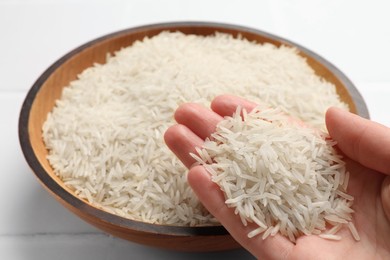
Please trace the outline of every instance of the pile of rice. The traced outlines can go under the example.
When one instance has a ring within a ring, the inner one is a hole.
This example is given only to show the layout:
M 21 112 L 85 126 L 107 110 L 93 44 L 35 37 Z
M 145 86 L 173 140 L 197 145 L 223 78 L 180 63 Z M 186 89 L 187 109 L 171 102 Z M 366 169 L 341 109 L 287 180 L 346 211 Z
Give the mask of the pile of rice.
M 215 96 L 228 93 L 240 96 L 256 102 L 266 103 L 315 127 L 324 129 L 324 113 L 329 106 L 346 107 L 335 92 L 335 86 L 318 77 L 294 48 L 266 44 L 262 45 L 222 33 L 205 37 L 178 33 L 163 32 L 156 36 L 138 41 L 108 57 L 106 64 L 97 64 L 81 73 L 77 79 L 64 88 L 62 95 L 49 115 L 43 127 L 43 139 L 49 151 L 48 159 L 56 174 L 80 197 L 109 212 L 131 219 L 160 224 L 191 226 L 216 224 L 215 220 L 201 205 L 186 182 L 186 169 L 164 144 L 163 135 L 167 128 L 174 124 L 173 115 L 175 109 L 184 102 L 197 102 L 207 106 Z M 270 202 L 276 204 L 271 195 Z
M 279 232 L 294 242 L 298 236 L 316 234 L 328 239 L 341 240 L 340 236 L 336 234 L 344 224 L 348 226 L 355 240 L 361 240 L 352 221 L 352 207 L 353 197 L 346 193 L 350 174 L 346 170 L 345 164 L 334 148 L 335 142 L 324 132 L 305 126 L 300 122 L 295 121 L 281 113 L 280 109 L 273 109 L 257 107 L 249 113 L 238 109 L 233 117 L 227 117 L 218 124 L 216 131 L 204 144 L 202 149 L 197 149 L 197 155 L 192 154 L 198 163 L 204 166 L 211 175 L 213 181 L 217 183 L 224 192 L 226 199 L 225 203 L 230 207 L 235 208 L 235 213 L 240 216 L 242 223 L 246 226 L 248 222 L 254 223 L 259 227 L 248 233 L 249 238 L 262 233 L 262 239 Z M 327 226 L 333 226 L 327 232 Z

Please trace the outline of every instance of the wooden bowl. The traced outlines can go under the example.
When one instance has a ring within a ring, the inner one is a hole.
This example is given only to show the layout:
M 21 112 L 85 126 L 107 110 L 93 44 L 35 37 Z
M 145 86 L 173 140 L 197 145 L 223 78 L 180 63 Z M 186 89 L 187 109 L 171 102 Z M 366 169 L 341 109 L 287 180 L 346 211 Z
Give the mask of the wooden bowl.
M 131 45 L 134 41 L 153 36 L 165 30 L 174 31 L 180 31 L 186 34 L 209 35 L 217 31 L 236 35 L 240 34 L 249 40 L 261 43 L 269 42 L 278 46 L 283 45 L 294 46 L 298 48 L 302 56 L 306 57 L 308 62 L 318 75 L 333 83 L 337 87 L 337 91 L 343 101 L 349 105 L 351 111 L 364 117 L 368 117 L 368 112 L 365 104 L 361 96 L 351 82 L 343 73 L 327 61 L 309 50 L 289 41 L 261 31 L 237 26 L 223 24 L 192 22 L 160 24 L 138 27 L 110 34 L 89 42 L 68 53 L 56 62 L 43 73 L 28 92 L 21 111 L 19 122 L 19 136 L 22 149 L 26 160 L 41 183 L 55 198 L 67 208 L 89 223 L 115 236 L 148 245 L 178 250 L 191 251 L 213 251 L 237 248 L 239 246 L 222 226 L 202 227 L 188 227 L 170 226 L 150 224 L 131 220 L 106 212 L 91 205 L 86 201 L 77 197 L 54 173 L 46 157 L 48 153 L 42 139 L 42 126 L 48 114 L 52 109 L 56 99 L 60 98 L 63 87 L 68 85 L 70 81 L 75 80 L 78 74 L 95 63 L 105 63 L 106 53 L 112 53 L 123 47 Z

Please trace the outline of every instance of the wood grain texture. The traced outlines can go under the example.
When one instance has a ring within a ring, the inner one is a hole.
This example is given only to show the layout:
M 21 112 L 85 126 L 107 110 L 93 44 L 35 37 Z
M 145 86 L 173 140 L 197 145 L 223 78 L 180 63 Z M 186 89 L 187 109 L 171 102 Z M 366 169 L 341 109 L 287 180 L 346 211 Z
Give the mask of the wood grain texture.
M 249 40 L 261 43 L 269 42 L 279 46 L 283 44 L 297 47 L 317 74 L 335 85 L 342 100 L 348 104 L 351 111 L 368 118 L 368 112 L 362 97 L 350 81 L 336 68 L 324 59 L 310 51 L 287 40 L 259 31 L 247 28 L 229 25 L 205 23 L 169 23 L 140 27 L 126 30 L 111 34 L 89 42 L 67 54 L 46 70 L 29 91 L 22 108 L 19 121 L 19 136 L 22 149 L 28 163 L 43 186 L 63 205 L 89 223 L 113 235 L 139 243 L 171 249 L 189 251 L 210 251 L 231 249 L 239 247 L 222 226 L 210 227 L 180 227 L 148 224 L 123 218 L 100 210 L 74 195 L 54 173 L 46 158 L 47 152 L 42 139 L 42 126 L 48 114 L 52 109 L 56 100 L 60 97 L 63 88 L 76 79 L 78 74 L 95 63 L 104 63 L 107 53 L 113 53 L 121 48 L 131 45 L 134 41 L 153 36 L 165 30 L 174 31 L 180 31 L 186 34 L 208 35 L 213 34 L 217 31 L 241 36 Z

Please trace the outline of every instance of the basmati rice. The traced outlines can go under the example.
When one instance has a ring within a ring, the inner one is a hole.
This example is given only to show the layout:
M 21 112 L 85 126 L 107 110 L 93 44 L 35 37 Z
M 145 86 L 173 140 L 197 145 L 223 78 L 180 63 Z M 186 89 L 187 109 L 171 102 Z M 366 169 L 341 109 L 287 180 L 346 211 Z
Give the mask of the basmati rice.
M 334 240 L 341 240 L 341 236 L 337 235 L 329 234 L 321 234 L 318 236 L 325 239 Z
M 313 126 L 324 129 L 324 113 L 329 106 L 347 107 L 340 100 L 333 85 L 318 77 L 301 56 L 296 49 L 283 46 L 279 47 L 269 44 L 259 44 L 220 33 L 207 37 L 164 32 L 154 37 L 147 38 L 108 56 L 106 64 L 97 64 L 81 73 L 78 78 L 63 89 L 62 95 L 49 115 L 43 127 L 43 139 L 49 151 L 48 159 L 55 172 L 78 196 L 107 211 L 128 218 L 153 223 L 176 225 L 208 225 L 216 224 L 215 220 L 201 205 L 186 182 L 186 169 L 164 144 L 163 135 L 167 128 L 174 123 L 172 114 L 181 103 L 190 101 L 208 105 L 215 96 L 227 93 L 234 94 L 258 102 L 264 102 Z M 252 161 L 251 170 L 263 171 L 265 166 L 261 162 Z M 276 156 L 268 147 L 263 153 L 273 153 L 268 160 Z M 297 169 L 302 181 L 308 176 Z M 266 183 L 261 183 L 261 190 L 265 187 Z M 265 222 L 264 217 L 255 215 Z M 256 136 L 261 139 L 266 137 Z
M 292 122 L 288 116 L 281 117 L 280 109 L 272 109 L 259 106 L 249 113 L 242 113 L 238 110 L 232 117 L 226 117 L 218 124 L 215 132 L 206 140 L 203 148 L 199 153 L 201 160 L 196 160 L 202 165 L 207 165 L 206 170 L 211 169 L 212 180 L 216 182 L 224 192 L 226 197 L 225 203 L 244 219 L 245 225 L 249 222 L 258 223 L 266 223 L 248 234 L 248 238 L 263 233 L 262 238 L 266 239 L 271 233 L 279 232 L 288 237 L 293 243 L 301 235 L 318 234 L 324 239 L 338 240 L 342 238 L 336 234 L 342 225 L 347 225 L 356 241 L 360 239 L 357 231 L 351 220 L 353 196 L 347 194 L 344 188 L 344 182 L 348 180 L 345 164 L 334 148 L 335 142 L 329 141 L 330 137 L 324 132 Z M 247 147 L 257 152 L 247 153 L 244 157 L 237 153 L 236 142 L 245 143 Z M 252 164 L 254 160 L 264 166 L 258 171 L 252 170 Z M 253 135 L 263 135 L 267 139 L 253 139 Z M 303 176 L 297 172 L 304 168 L 307 174 Z M 334 226 L 326 233 L 327 225 Z M 244 174 L 250 174 L 251 178 L 243 178 Z M 241 119 L 240 114 L 246 114 L 245 119 Z M 226 178 L 217 178 L 222 173 Z M 259 183 L 265 185 L 260 189 Z M 296 174 L 285 174 L 289 171 Z M 277 149 L 280 145 L 284 149 Z M 207 147 L 214 147 L 208 151 Z M 210 164 L 210 157 L 214 160 Z M 238 196 L 236 191 L 241 191 Z M 302 154 L 302 150 L 308 151 Z

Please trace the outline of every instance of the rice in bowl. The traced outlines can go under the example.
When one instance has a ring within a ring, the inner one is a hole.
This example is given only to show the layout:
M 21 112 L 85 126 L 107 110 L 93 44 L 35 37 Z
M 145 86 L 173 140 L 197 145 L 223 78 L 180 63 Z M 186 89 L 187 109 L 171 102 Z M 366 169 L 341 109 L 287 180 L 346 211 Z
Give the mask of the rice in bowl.
M 49 151 L 48 159 L 56 174 L 80 197 L 87 200 L 93 205 L 120 216 L 151 223 L 188 226 L 213 225 L 217 222 L 199 203 L 186 182 L 186 170 L 163 143 L 163 133 L 173 122 L 173 111 L 183 102 L 197 102 L 207 106 L 216 95 L 229 93 L 276 107 L 316 128 L 324 129 L 324 113 L 329 106 L 346 107 L 337 94 L 334 85 L 320 78 L 294 48 L 283 46 L 279 47 L 269 44 L 259 44 L 220 33 L 206 37 L 179 33 L 163 32 L 156 36 L 142 40 L 107 57 L 107 62 L 87 69 L 64 89 L 61 97 L 48 117 L 43 127 L 44 142 Z

